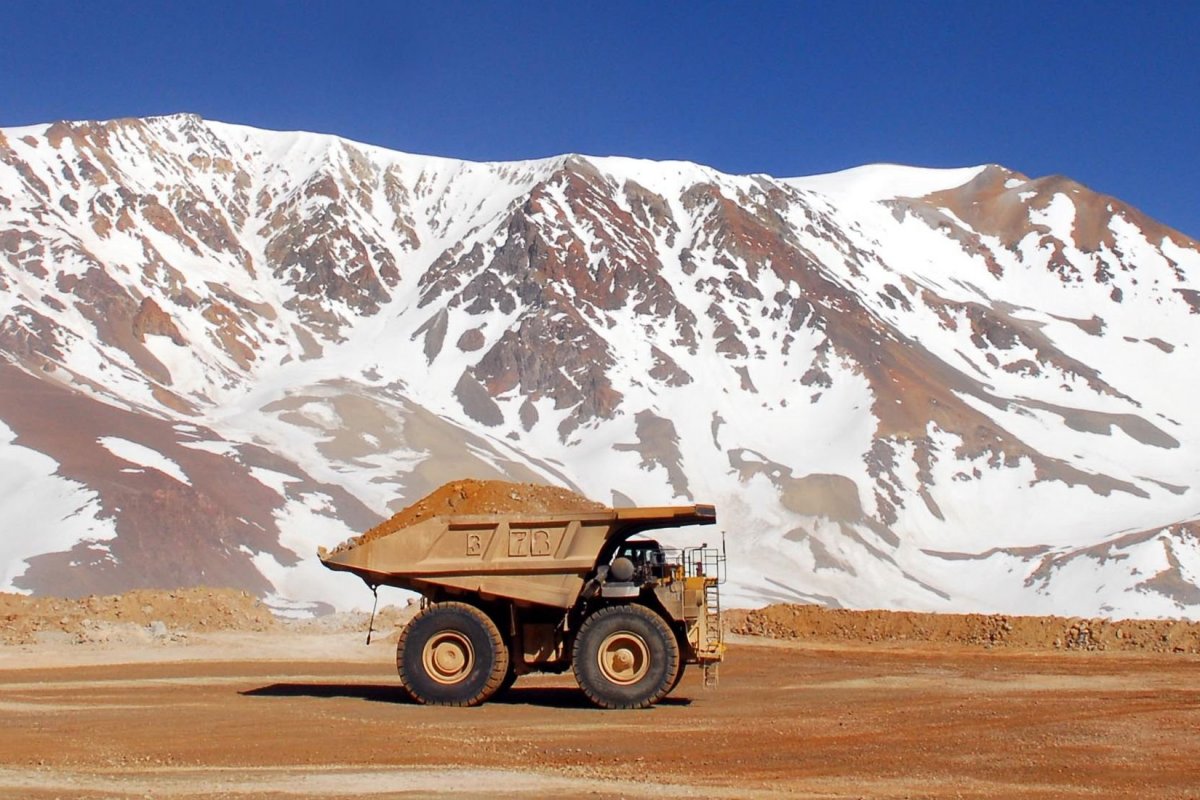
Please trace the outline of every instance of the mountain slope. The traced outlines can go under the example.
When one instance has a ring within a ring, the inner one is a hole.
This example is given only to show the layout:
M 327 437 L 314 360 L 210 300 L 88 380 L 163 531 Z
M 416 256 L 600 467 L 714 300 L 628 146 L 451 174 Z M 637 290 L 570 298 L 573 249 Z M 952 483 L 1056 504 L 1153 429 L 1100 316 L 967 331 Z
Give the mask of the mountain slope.
M 1195 409 L 1195 342 L 1200 341 L 1200 251 L 1195 242 L 1065 178 L 1032 179 L 997 166 L 945 171 L 879 166 L 802 179 L 725 175 L 694 164 L 569 156 L 533 162 L 485 165 L 401 154 L 320 135 L 274 133 L 179 116 L 4 130 L 0 142 L 0 391 L 2 511 L 30 526 L 5 534 L 6 574 L 16 588 L 58 592 L 198 582 L 239 584 L 286 601 L 360 602 L 351 586 L 313 565 L 311 548 L 336 541 L 455 476 L 559 482 L 611 503 L 717 502 L 728 537 L 734 597 L 743 602 L 803 599 L 856 607 L 1199 616 L 1200 416 Z M 26 492 L 56 498 L 35 514 L 21 504 Z

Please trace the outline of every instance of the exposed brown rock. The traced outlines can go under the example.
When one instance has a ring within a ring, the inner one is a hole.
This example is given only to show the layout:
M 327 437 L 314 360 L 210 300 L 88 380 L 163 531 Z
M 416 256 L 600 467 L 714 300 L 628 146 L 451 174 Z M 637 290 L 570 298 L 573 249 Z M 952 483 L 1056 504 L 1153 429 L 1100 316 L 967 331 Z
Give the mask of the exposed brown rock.
M 1200 589 L 1186 576 L 1184 566 L 1173 548 L 1171 537 L 1163 534 L 1159 540 L 1163 547 L 1168 563 L 1168 567 L 1136 585 L 1136 590 L 1144 592 L 1153 592 L 1164 596 L 1174 601 L 1181 607 L 1200 606 Z M 1200 524 L 1192 523 L 1186 535 L 1194 541 L 1200 533 Z M 1179 527 L 1170 532 L 1177 538 L 1181 538 Z
M 96 331 L 102 341 L 129 354 L 144 374 L 159 384 L 168 384 L 171 380 L 169 372 L 155 356 L 146 349 L 141 338 L 135 334 L 133 321 L 140 308 L 140 302 L 135 299 L 99 265 L 88 268 L 81 277 L 62 273 L 57 280 L 59 290 L 75 295 L 75 308 L 95 326 Z M 89 260 L 95 260 L 90 254 L 80 253 Z
M 679 227 L 672 214 L 669 204 L 665 198 L 648 190 L 630 179 L 623 186 L 625 197 L 631 208 L 634 216 L 641 225 L 663 235 L 668 246 L 674 246 L 675 238 L 679 231 Z
M 411 213 L 411 198 L 402 181 L 399 169 L 393 165 L 383 174 L 382 183 L 384 194 L 392 211 L 395 215 L 395 221 L 392 228 L 393 232 L 398 235 L 402 244 L 414 250 L 421 246 L 421 241 L 416 231 L 416 222 Z
M 366 316 L 374 314 L 390 296 L 383 281 L 394 282 L 400 277 L 392 253 L 367 233 L 348 223 L 346 210 L 334 200 L 316 208 L 302 205 L 303 195 L 298 195 L 279 205 L 262 234 L 268 239 L 265 250 L 267 263 L 274 275 L 295 288 L 300 295 L 288 303 L 288 307 L 299 311 L 310 325 L 327 337 L 336 339 L 342 320 L 326 308 L 330 300 L 343 303 L 356 313 Z M 315 195 L 323 195 L 326 176 L 317 176 L 309 185 Z
M 927 203 L 948 208 L 977 231 L 999 237 L 1006 246 L 1013 247 L 1030 232 L 1047 234 L 1047 228 L 1030 222 L 1030 209 L 1044 209 L 1057 194 L 1067 197 L 1075 207 L 1075 225 L 1072 233 L 1076 244 L 1083 253 L 1097 253 L 1104 249 L 1118 251 L 1112 227 L 1113 220 L 1119 216 L 1143 231 L 1152 243 L 1168 240 L 1183 248 L 1194 249 L 1198 245 L 1188 237 L 1156 222 L 1122 201 L 1096 192 L 1064 176 L 1051 176 L 1035 179 L 992 165 L 966 185 L 930 195 L 923 199 Z M 1010 187 L 1005 185 L 1010 179 L 1021 182 Z
M 693 378 L 685 371 L 669 356 L 657 347 L 651 345 L 651 355 L 654 360 L 654 365 L 649 372 L 649 376 L 669 386 L 677 387 L 692 383 Z
M 116 225 L 118 231 L 122 232 L 126 232 L 135 228 L 137 226 L 129 212 L 128 205 L 120 210 Z
M 12 150 L 0 150 L 0 160 L 11 165 L 17 172 L 23 184 L 29 192 L 46 201 L 50 201 L 50 189 L 41 178 L 37 176 L 27 162 L 16 157 Z
M 159 202 L 158 198 L 151 195 L 147 195 L 139 198 L 140 211 L 143 217 L 151 226 L 174 239 L 198 255 L 200 254 L 199 247 L 194 239 L 183 231 L 173 213 Z
M 146 335 L 159 335 L 168 337 L 176 346 L 186 346 L 186 341 L 173 321 L 152 298 L 146 297 L 142 301 L 132 320 L 132 334 L 140 342 L 145 342 Z
M 457 347 L 464 352 L 473 352 L 482 348 L 485 342 L 484 336 L 481 330 L 477 328 L 474 328 L 463 332 L 457 343 Z
M 414 333 L 414 338 L 424 336 L 423 348 L 424 354 L 428 362 L 432 362 L 442 350 L 448 326 L 448 315 L 445 309 L 441 309 L 420 326 Z
M 244 263 L 249 261 L 249 255 L 241 245 L 237 236 L 221 209 L 214 207 L 201 197 L 189 192 L 175 200 L 172 207 L 179 224 L 192 236 L 206 247 L 216 252 L 234 254 Z
M 92 223 L 92 228 L 95 233 L 102 238 L 107 238 L 112 228 L 112 224 L 108 217 L 100 216 L 94 216 Z
M 47 278 L 49 274 L 44 265 L 44 260 L 46 249 L 41 238 L 32 233 L 14 228 L 0 231 L 0 249 L 7 261 L 15 267 L 38 278 Z
M 241 326 L 242 320 L 239 315 L 220 302 L 210 301 L 202 313 L 203 318 L 212 324 L 214 328 L 211 334 L 225 352 L 229 353 L 243 370 L 250 369 L 250 364 L 258 358 L 251 339 Z
M 500 425 L 504 422 L 503 414 L 490 395 L 481 384 L 465 370 L 454 388 L 454 395 L 468 416 L 480 423 L 492 427 Z
M 1174 291 L 1187 303 L 1191 310 L 1191 313 L 1200 314 L 1200 291 L 1188 289 L 1177 288 Z
M 72 337 L 54 321 L 22 303 L 14 308 L 11 313 L 0 319 L 0 351 L 9 354 L 20 362 L 39 369 L 50 363 L 61 362 L 64 357 L 62 349 Z
M 644 409 L 635 415 L 637 443 L 618 443 L 613 446 L 614 451 L 636 451 L 641 457 L 640 468 L 647 471 L 660 467 L 666 471 L 668 482 L 676 496 L 682 496 L 691 499 L 692 495 L 686 474 L 683 469 L 678 436 L 674 424 L 668 419 L 659 416 L 648 409 Z
M 255 316 L 270 321 L 277 319 L 278 315 L 274 307 L 270 303 L 252 301 L 235 292 L 226 286 L 209 280 L 205 285 L 212 294 L 223 301 L 243 312 L 243 316 L 247 318 L 252 322 Z

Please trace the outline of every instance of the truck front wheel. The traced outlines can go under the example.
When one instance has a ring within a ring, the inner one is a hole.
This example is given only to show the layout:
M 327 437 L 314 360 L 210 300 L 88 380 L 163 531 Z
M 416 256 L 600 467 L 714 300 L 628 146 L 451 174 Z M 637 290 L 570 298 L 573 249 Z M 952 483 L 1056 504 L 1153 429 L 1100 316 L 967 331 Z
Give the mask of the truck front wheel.
M 658 613 L 639 605 L 619 605 L 600 608 L 583 622 L 576 637 L 572 657 L 574 674 L 585 695 L 596 705 L 603 708 L 644 708 L 656 702 L 666 695 L 679 671 L 680 651 L 674 634 Z
M 413 699 L 422 704 L 456 706 L 474 706 L 486 701 L 499 689 L 509 669 L 509 653 L 499 631 L 489 617 L 477 608 L 462 602 L 435 603 L 417 614 L 404 629 L 397 644 L 397 669 L 403 686 Z

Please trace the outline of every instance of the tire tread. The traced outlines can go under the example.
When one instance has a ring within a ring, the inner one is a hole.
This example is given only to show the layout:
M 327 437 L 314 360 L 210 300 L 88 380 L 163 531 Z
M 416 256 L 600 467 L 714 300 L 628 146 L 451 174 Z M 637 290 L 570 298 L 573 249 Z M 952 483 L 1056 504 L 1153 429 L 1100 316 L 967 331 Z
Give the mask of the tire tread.
M 415 615 L 403 629 L 397 642 L 397 669 L 402 687 L 417 702 L 422 704 L 465 707 L 479 705 L 494 696 L 502 685 L 509 670 L 510 655 L 499 630 L 488 615 L 476 607 L 463 602 L 443 602 L 432 604 Z M 434 614 L 443 614 L 448 612 L 457 612 L 465 614 L 479 623 L 489 638 L 494 656 L 492 668 L 486 681 L 476 693 L 468 697 L 445 700 L 421 697 L 410 683 L 404 664 L 404 658 L 408 644 L 409 635 L 418 621 Z

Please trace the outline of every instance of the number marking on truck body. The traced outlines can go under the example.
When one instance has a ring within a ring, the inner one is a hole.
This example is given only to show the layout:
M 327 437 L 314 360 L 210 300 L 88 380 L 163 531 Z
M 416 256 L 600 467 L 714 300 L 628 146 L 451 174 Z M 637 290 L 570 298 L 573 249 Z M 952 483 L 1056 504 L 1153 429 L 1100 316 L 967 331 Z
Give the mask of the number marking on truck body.
M 541 557 L 550 556 L 553 550 L 550 532 L 544 529 L 510 529 L 509 534 L 509 549 L 508 556 L 513 557 Z

